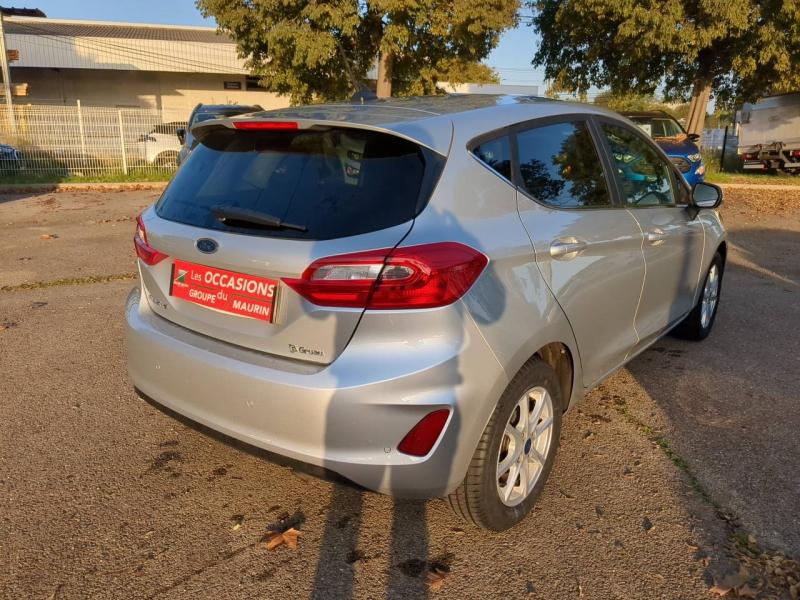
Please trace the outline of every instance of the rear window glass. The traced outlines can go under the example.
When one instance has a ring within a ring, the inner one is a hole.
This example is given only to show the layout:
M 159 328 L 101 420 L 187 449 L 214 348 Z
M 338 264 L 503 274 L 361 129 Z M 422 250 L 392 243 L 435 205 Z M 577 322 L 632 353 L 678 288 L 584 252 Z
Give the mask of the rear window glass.
M 156 205 L 157 214 L 162 218 L 204 228 L 275 237 L 323 240 L 360 234 L 387 228 L 413 219 L 424 204 L 421 200 L 429 186 L 431 171 L 438 173 L 443 159 L 413 143 L 391 135 L 357 129 L 333 128 L 314 130 L 259 132 L 236 131 L 220 127 L 205 136 L 180 169 Z M 307 230 L 268 228 L 237 222 L 233 225 L 221 223 L 215 215 L 220 206 L 255 211 Z

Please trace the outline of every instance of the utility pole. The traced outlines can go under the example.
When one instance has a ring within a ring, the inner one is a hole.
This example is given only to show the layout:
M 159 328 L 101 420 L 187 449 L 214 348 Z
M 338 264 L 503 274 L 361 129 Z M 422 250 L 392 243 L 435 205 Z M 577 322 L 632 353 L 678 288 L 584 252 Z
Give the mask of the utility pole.
M 2 12 L 0 12 L 0 65 L 2 68 L 2 73 L 6 104 L 7 106 L 9 123 L 12 133 L 16 134 L 16 122 L 13 110 L 13 105 L 11 91 L 10 71 L 8 63 L 8 58 L 5 40 L 3 17 Z

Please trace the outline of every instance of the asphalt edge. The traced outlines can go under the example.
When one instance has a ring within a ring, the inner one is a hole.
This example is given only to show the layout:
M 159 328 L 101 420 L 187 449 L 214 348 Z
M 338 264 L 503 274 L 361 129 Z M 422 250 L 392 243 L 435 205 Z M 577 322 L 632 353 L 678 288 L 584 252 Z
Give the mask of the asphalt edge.
M 125 182 L 113 183 L 54 183 L 32 184 L 0 184 L 0 195 L 5 194 L 36 193 L 82 191 L 126 191 L 149 190 L 163 190 L 166 186 L 168 182 L 133 182 L 129 183 Z

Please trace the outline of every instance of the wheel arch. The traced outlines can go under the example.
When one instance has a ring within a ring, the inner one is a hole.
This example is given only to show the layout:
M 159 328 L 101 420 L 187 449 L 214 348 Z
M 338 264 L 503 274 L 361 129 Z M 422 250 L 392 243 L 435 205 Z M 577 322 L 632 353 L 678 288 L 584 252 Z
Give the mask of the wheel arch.
M 573 392 L 575 373 L 574 361 L 570 349 L 566 344 L 559 342 L 551 342 L 538 349 L 531 358 L 537 357 L 550 366 L 555 372 L 558 378 L 561 391 L 561 407 L 562 411 L 566 411 L 570 404 Z
M 726 263 L 728 247 L 726 240 L 722 240 L 717 248 L 717 253 L 719 253 L 722 259 L 722 265 L 724 270 Z

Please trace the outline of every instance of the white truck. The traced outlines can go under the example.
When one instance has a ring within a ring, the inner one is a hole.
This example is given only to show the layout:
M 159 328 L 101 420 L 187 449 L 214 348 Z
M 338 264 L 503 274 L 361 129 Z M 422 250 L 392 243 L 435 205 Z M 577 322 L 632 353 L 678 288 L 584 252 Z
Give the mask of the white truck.
M 738 154 L 742 157 L 745 170 L 767 172 L 783 171 L 794 174 L 800 174 L 800 93 L 792 93 L 763 98 L 754 104 L 745 104 L 737 114 L 737 121 L 739 125 L 738 140 Z

